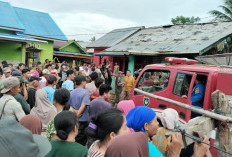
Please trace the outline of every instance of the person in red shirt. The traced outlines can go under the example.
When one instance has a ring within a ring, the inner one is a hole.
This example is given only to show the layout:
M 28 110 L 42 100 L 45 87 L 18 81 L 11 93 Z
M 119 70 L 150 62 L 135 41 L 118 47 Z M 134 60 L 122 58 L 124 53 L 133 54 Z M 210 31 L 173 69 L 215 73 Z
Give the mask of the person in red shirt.
M 97 78 L 95 81 L 96 91 L 91 94 L 90 97 L 90 101 L 91 101 L 99 97 L 100 96 L 99 93 L 99 89 L 100 87 L 104 82 L 105 81 L 101 78 Z
M 151 86 L 155 83 L 152 82 L 154 82 L 150 77 L 149 73 L 147 73 L 146 72 L 145 77 L 143 84 L 145 86 Z

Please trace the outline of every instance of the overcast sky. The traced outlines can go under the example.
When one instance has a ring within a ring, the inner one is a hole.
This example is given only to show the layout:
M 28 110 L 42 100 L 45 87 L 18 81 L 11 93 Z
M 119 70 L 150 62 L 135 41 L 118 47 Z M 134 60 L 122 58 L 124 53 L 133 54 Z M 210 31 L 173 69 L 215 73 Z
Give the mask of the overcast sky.
M 223 4 L 223 0 L 36 0 L 2 0 L 11 3 L 11 5 L 44 12 L 48 12 L 59 26 L 68 38 L 72 39 L 88 41 L 91 37 L 95 36 L 98 38 L 103 35 L 98 33 L 106 33 L 114 29 L 118 28 L 122 28 L 138 26 L 143 26 L 147 27 L 164 25 L 171 24 L 171 18 L 182 15 L 185 16 L 199 16 L 202 20 L 204 22 L 210 21 L 212 19 L 208 13 L 211 10 L 218 9 L 218 6 Z M 85 34 L 91 34 L 89 35 L 83 35 Z

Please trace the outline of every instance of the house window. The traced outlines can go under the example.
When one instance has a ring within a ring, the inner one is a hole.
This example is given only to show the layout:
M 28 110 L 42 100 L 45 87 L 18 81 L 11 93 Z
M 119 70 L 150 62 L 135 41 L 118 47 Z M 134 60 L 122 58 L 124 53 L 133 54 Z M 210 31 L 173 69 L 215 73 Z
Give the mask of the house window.
M 136 86 L 136 88 L 137 88 L 146 92 L 153 93 L 161 91 L 166 89 L 168 85 L 169 80 L 170 72 L 166 70 L 147 70 L 149 71 L 145 71 L 141 77 L 140 77 L 138 82 Z M 140 93 L 136 93 L 136 95 L 140 95 Z

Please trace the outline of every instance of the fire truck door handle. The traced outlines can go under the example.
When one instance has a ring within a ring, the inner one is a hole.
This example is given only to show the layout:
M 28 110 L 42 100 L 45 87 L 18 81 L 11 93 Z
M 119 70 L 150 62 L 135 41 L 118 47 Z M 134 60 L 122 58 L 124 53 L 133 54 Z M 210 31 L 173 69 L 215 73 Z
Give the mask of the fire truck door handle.
M 159 104 L 159 106 L 158 107 L 162 109 L 166 109 L 167 107 L 167 105 L 163 104 Z
M 185 119 L 185 113 L 181 112 L 180 111 L 179 116 L 184 119 Z

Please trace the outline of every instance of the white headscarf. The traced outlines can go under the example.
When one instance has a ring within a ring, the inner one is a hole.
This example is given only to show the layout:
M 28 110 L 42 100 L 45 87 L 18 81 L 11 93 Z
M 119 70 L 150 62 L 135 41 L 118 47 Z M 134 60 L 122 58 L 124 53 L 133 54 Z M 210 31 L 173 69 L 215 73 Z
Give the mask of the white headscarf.
M 36 97 L 35 105 L 31 110 L 31 114 L 33 114 L 37 115 L 40 119 L 42 123 L 44 129 L 47 125 L 49 121 L 50 122 L 55 116 L 57 112 L 56 113 L 56 109 L 54 105 L 50 103 L 50 101 L 48 100 L 46 91 L 42 89 L 41 89 L 37 91 L 36 94 L 35 99 Z
M 179 121 L 179 116 L 176 110 L 172 109 L 173 108 L 169 108 L 167 109 L 166 109 L 162 112 L 161 117 L 161 121 L 164 127 L 170 130 L 171 130 L 175 129 L 178 125 Z

